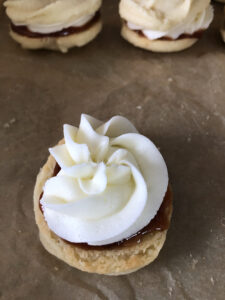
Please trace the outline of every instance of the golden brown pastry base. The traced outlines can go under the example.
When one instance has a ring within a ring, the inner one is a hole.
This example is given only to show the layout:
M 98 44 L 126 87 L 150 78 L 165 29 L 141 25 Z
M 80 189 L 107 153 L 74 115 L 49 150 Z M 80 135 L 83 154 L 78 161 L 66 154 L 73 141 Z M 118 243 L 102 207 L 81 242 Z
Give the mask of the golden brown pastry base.
M 147 265 L 156 259 L 166 239 L 167 230 L 144 235 L 140 244 L 134 244 L 125 247 L 119 246 L 114 249 L 108 250 L 97 250 L 87 249 L 87 250 L 73 244 L 68 243 L 53 233 L 49 228 L 39 207 L 40 196 L 43 190 L 43 187 L 47 179 L 52 176 L 56 163 L 53 157 L 49 156 L 47 162 L 38 174 L 34 191 L 34 210 L 36 222 L 38 226 L 40 235 L 40 239 L 46 250 L 71 266 L 86 272 L 110 275 L 119 275 L 131 273 Z M 168 216 L 170 219 L 172 212 L 172 205 Z
M 132 44 L 137 47 L 155 52 L 162 52 L 166 53 L 171 52 L 178 52 L 186 49 L 190 47 L 199 40 L 196 38 L 187 38 L 174 40 L 170 41 L 164 40 L 150 40 L 147 38 L 140 36 L 138 33 L 133 30 L 129 29 L 127 25 L 123 22 L 121 34 L 125 40 L 126 40 Z
M 21 35 L 11 30 L 10 29 L 10 34 L 12 38 L 20 44 L 23 48 L 32 50 L 43 49 L 47 49 L 60 51 L 64 53 L 65 53 L 71 48 L 76 46 L 77 47 L 81 47 L 85 45 L 91 41 L 98 35 L 102 28 L 102 23 L 100 19 L 99 21 L 94 24 L 88 29 L 82 32 L 68 35 L 69 36 L 59 37 L 52 37 L 36 38 L 32 38 Z

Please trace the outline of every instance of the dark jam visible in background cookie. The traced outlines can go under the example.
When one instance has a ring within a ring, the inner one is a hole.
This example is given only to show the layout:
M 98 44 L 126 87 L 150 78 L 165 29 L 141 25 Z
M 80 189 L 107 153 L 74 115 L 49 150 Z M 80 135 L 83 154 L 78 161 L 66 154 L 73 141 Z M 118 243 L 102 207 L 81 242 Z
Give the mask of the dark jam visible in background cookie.
M 119 246 L 121 247 L 125 247 L 132 246 L 132 245 L 140 243 L 144 235 L 152 233 L 159 231 L 163 231 L 168 229 L 170 224 L 170 218 L 172 207 L 172 192 L 170 186 L 168 186 L 168 188 L 162 203 L 156 215 L 150 222 L 150 223 L 135 234 L 126 239 L 122 240 L 118 242 L 106 245 L 98 246 L 91 246 L 85 243 L 74 243 L 64 240 L 66 242 L 72 245 L 82 248 L 86 250 L 108 250 L 113 249 Z M 61 168 L 58 164 L 56 164 L 52 177 L 56 176 L 59 172 Z M 39 206 L 42 213 L 43 213 L 42 207 L 39 200 Z M 40 200 L 41 199 L 43 195 L 43 191 L 40 196 Z
M 82 26 L 78 27 L 69 27 L 56 32 L 43 34 L 44 33 L 39 33 L 30 31 L 27 26 L 18 26 L 12 23 L 11 24 L 11 30 L 20 35 L 25 36 L 29 38 L 38 38 L 53 37 L 57 38 L 58 37 L 63 37 L 68 36 L 72 34 L 75 34 L 83 32 L 91 28 L 94 24 L 98 22 L 100 18 L 100 11 L 98 11 L 92 19 L 87 23 Z

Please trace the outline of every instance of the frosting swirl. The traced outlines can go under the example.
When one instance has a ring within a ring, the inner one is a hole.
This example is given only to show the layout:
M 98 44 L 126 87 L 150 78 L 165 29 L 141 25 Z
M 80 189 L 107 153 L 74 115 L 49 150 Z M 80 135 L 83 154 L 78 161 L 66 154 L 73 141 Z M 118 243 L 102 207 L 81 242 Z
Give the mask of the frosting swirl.
M 83 114 L 78 128 L 68 125 L 64 125 L 64 132 L 65 144 L 49 149 L 51 154 L 60 166 L 61 170 L 58 175 L 47 180 L 45 184 L 41 201 L 45 218 L 50 229 L 63 239 L 77 243 L 86 243 L 90 245 L 104 245 L 116 242 L 129 237 L 147 225 L 156 214 L 164 198 L 168 184 L 168 175 L 165 163 L 160 153 L 156 147 L 149 139 L 138 133 L 136 129 L 125 117 L 115 116 L 105 123 Z
M 38 25 L 40 24 L 33 25 L 29 25 L 27 26 L 29 30 L 33 32 L 46 34 L 47 33 L 52 33 L 60 31 L 65 28 L 74 27 L 81 27 L 88 23 L 94 16 L 94 14 L 92 14 L 83 17 L 76 21 L 59 23 L 60 24 L 46 25 Z
M 209 5 L 206 9 L 196 15 L 192 15 L 190 14 L 188 18 L 184 21 L 167 31 L 157 31 L 146 29 L 142 27 L 136 25 L 129 22 L 127 24 L 130 29 L 135 30 L 141 30 L 148 39 L 153 40 L 161 38 L 166 36 L 172 38 L 172 39 L 176 39 L 183 34 L 188 34 L 192 35 L 193 34 L 199 30 L 204 30 L 208 28 L 213 19 L 213 9 L 211 5 Z
M 3 4 L 6 8 L 6 12 L 8 16 L 14 24 L 18 26 L 22 25 L 27 26 L 33 31 L 42 33 L 58 31 L 62 29 L 71 26 L 82 26 L 92 16 L 98 11 L 101 5 L 102 0 L 8 0 Z
M 129 22 L 147 30 L 162 32 L 168 32 L 172 30 L 178 26 L 192 23 L 193 25 L 195 18 L 199 19 L 201 14 L 208 8 L 210 4 L 210 0 L 172 0 L 168 1 L 162 0 L 121 0 L 120 5 L 120 14 L 122 18 Z

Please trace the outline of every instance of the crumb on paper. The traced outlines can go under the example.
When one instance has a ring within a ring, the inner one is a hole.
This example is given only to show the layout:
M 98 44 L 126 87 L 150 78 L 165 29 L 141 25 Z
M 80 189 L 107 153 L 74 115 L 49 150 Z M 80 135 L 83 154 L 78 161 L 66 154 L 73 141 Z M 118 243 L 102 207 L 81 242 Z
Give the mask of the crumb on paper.
M 174 288 L 170 287 L 169 286 L 168 291 L 169 296 L 172 296 L 173 289 Z
M 225 218 L 224 216 L 221 220 L 221 225 L 225 227 Z
M 7 128 L 5 129 L 10 128 L 10 126 L 14 124 L 16 121 L 16 120 L 17 119 L 13 118 L 11 119 L 7 122 L 3 124 L 3 128 Z
M 8 122 L 11 124 L 15 123 L 17 121 L 15 120 L 17 119 L 13 118 Z
M 2 126 L 5 128 L 9 128 L 10 127 L 9 123 L 6 123 Z
M 135 107 L 137 108 L 135 109 L 141 110 L 143 108 L 141 107 L 143 106 L 139 105 Z
M 172 296 L 172 294 L 176 287 L 176 279 L 174 277 L 172 272 L 166 269 L 165 269 L 164 273 L 165 273 L 167 283 L 167 287 L 169 296 Z
M 185 106 L 182 102 L 181 107 L 181 109 L 184 110 L 185 108 Z
M 193 258 L 192 263 L 193 264 L 191 264 L 193 271 L 198 263 L 198 260 Z
M 212 284 L 213 286 L 215 282 L 213 277 L 211 276 L 210 280 Z
M 168 82 L 171 82 L 169 83 L 173 82 L 173 78 L 169 77 L 168 80 Z
M 219 235 L 216 239 L 220 242 L 223 242 L 225 239 L 225 237 L 223 235 Z
M 142 281 L 140 281 L 138 282 L 139 286 L 143 286 L 143 285 Z

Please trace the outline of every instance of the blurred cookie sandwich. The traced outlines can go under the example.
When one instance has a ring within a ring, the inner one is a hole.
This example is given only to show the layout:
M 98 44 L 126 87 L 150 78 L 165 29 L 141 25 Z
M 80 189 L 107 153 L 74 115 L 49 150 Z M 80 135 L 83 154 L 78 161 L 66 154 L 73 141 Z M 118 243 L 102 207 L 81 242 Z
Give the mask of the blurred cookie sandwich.
M 154 0 L 150 1 L 146 0 L 121 0 L 119 10 L 122 21 L 122 36 L 129 42 L 138 47 L 157 52 L 171 52 L 180 51 L 190 47 L 196 42 L 197 42 L 203 33 L 209 26 L 213 18 L 213 10 L 209 0 L 192 0 L 182 1 L 172 0 L 168 1 L 160 0 Z
M 224 8 L 224 15 L 222 24 L 221 33 L 222 38 L 225 43 L 225 6 Z
M 66 52 L 71 48 L 75 46 L 80 47 L 85 45 L 94 39 L 101 30 L 102 26 L 100 14 L 101 0 L 7 0 L 4 4 L 6 8 L 6 12 L 11 21 L 10 30 L 10 34 L 14 40 L 18 42 L 23 48 L 32 49 L 45 49 L 58 50 L 62 52 Z

